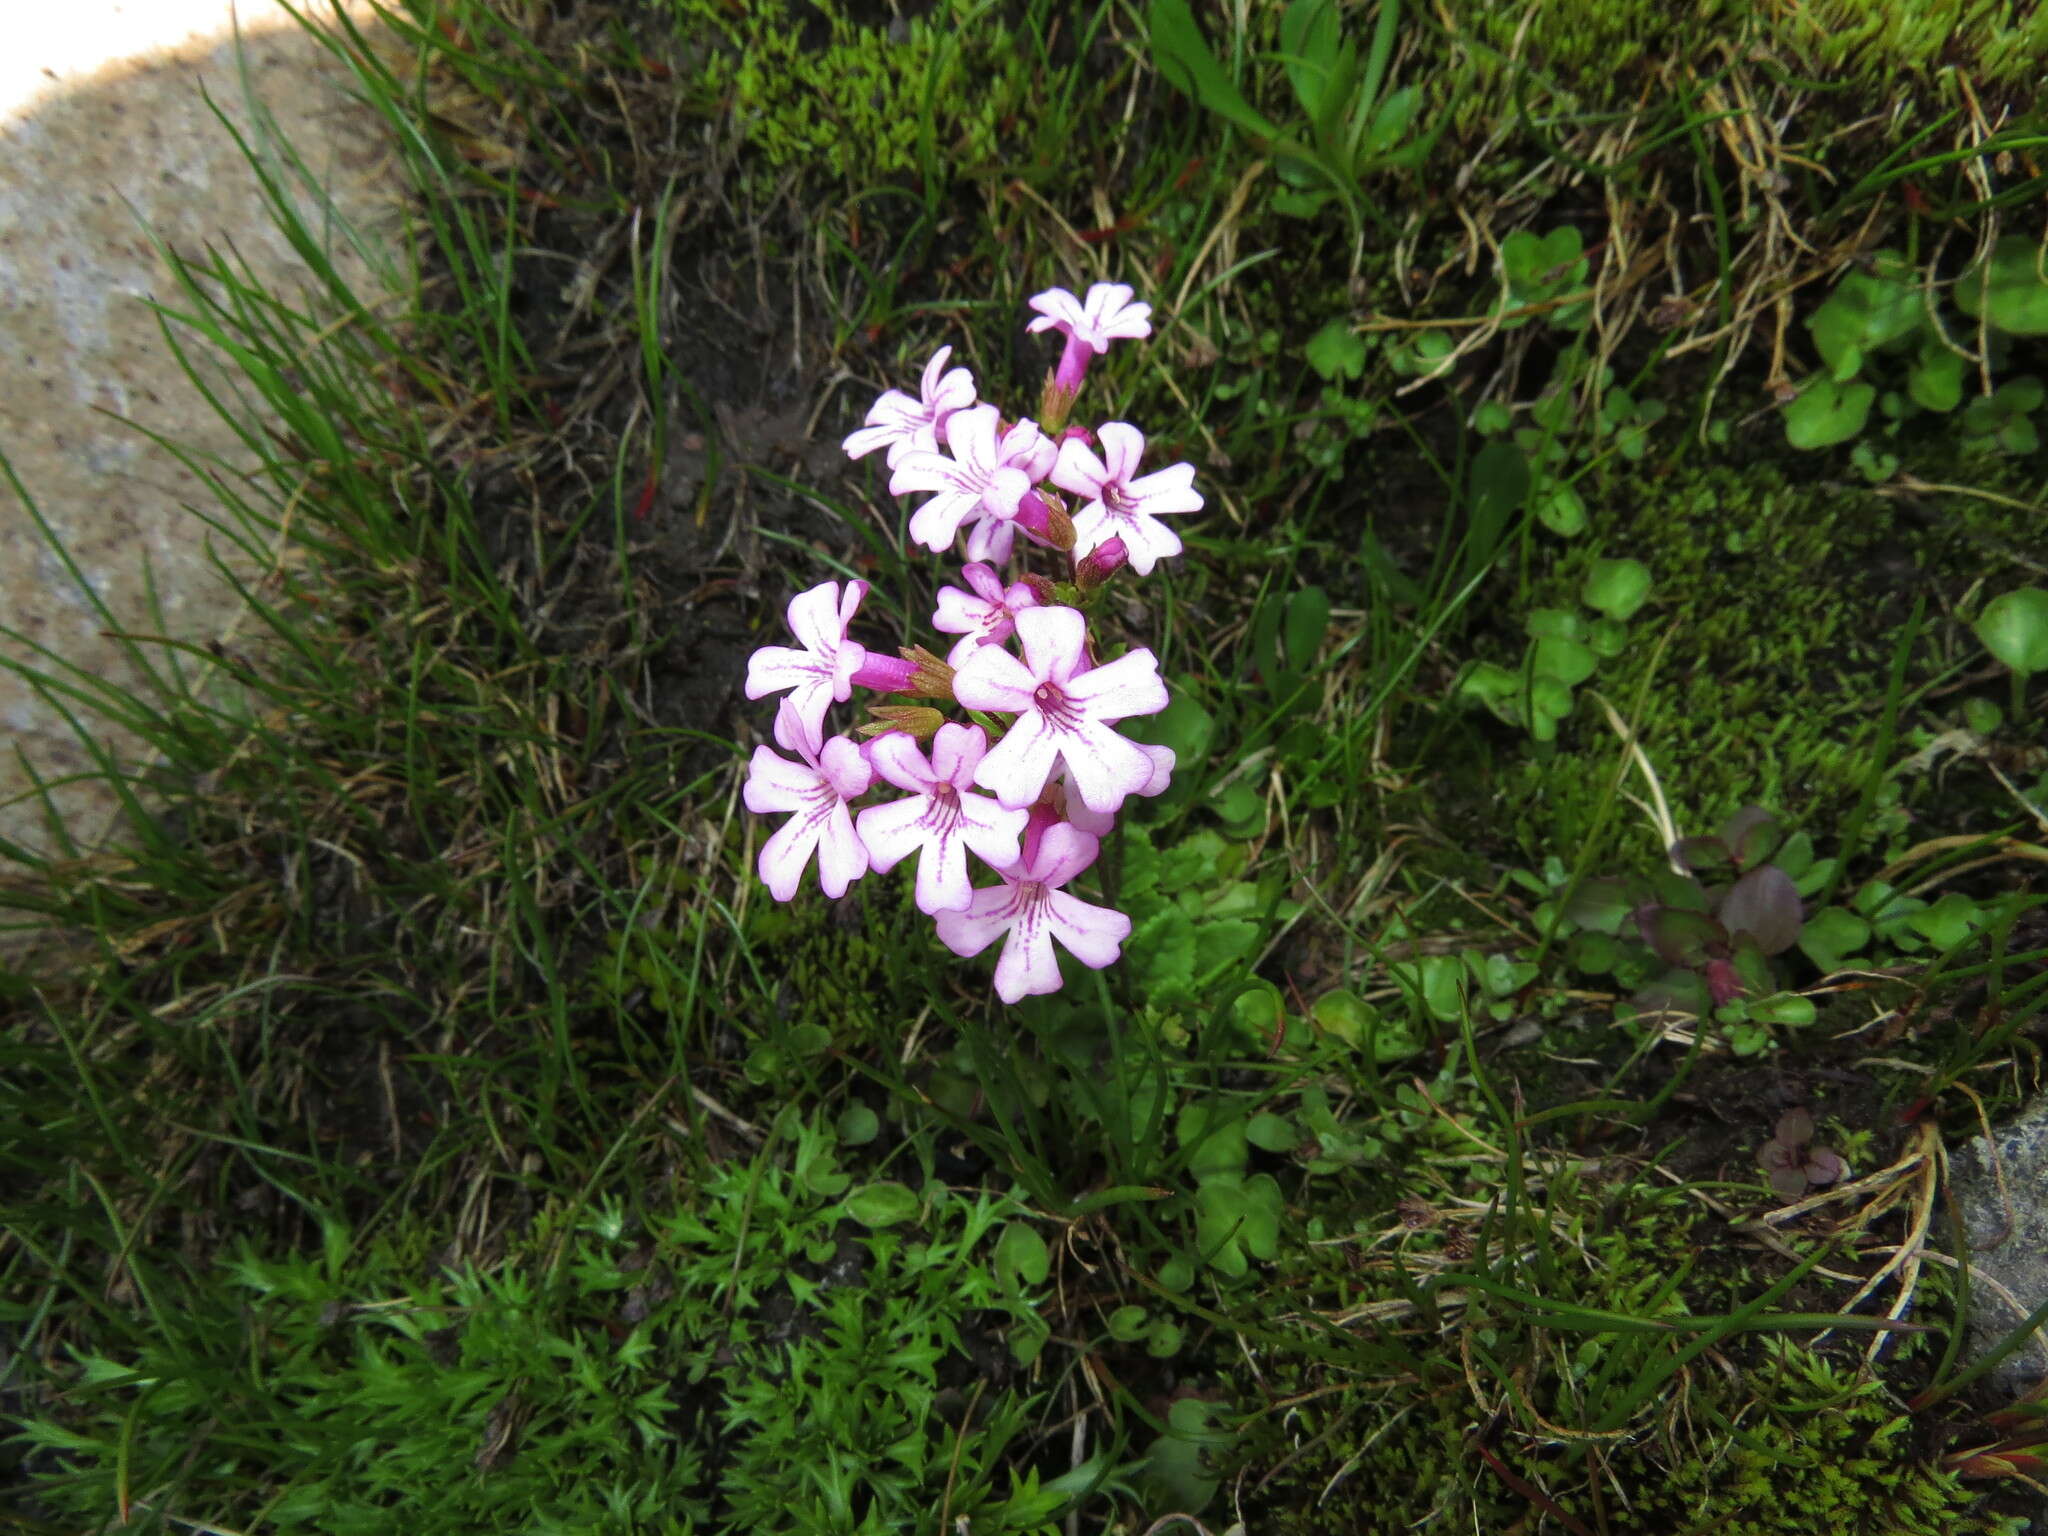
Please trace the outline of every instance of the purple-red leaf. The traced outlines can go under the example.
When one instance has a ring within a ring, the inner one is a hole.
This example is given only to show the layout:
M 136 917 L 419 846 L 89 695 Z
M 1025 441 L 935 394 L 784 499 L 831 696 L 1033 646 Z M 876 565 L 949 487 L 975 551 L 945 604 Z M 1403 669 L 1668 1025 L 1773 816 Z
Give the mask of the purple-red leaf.
M 1719 839 L 1738 867 L 1748 869 L 1760 863 L 1775 847 L 1779 839 L 1778 822 L 1773 814 L 1757 806 L 1745 806 L 1733 814 L 1722 828 Z
M 1720 902 L 1718 913 L 1721 923 L 1730 933 L 1747 933 L 1754 938 L 1759 949 L 1766 955 L 1781 953 L 1796 943 L 1803 925 L 1803 907 L 1792 879 L 1782 870 L 1769 864 L 1754 868 L 1735 882 Z
M 1646 906 L 1638 909 L 1635 915 L 1638 928 L 1645 942 L 1667 963 L 1696 969 L 1704 965 L 1713 949 L 1727 943 L 1728 935 L 1723 925 L 1705 914 L 1665 906 Z

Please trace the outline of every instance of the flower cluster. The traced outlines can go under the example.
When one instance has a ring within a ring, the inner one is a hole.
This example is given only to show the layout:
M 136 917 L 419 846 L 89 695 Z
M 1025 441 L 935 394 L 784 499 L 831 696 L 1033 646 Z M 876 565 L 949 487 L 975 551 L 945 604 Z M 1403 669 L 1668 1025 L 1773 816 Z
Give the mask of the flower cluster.
M 887 390 L 843 445 L 851 458 L 884 452 L 892 495 L 925 494 L 908 523 L 911 539 L 942 556 L 965 534 L 961 583 L 940 588 L 932 628 L 956 639 L 944 659 L 920 647 L 872 652 L 849 634 L 868 584 L 827 582 L 794 597 L 786 615 L 797 646 L 763 646 L 749 661 L 747 697 L 781 694 L 771 747 L 756 748 L 743 797 L 751 812 L 788 814 L 760 851 L 759 873 L 777 900 L 791 899 L 815 856 L 819 887 L 835 898 L 870 870 L 881 874 L 916 855 L 915 900 L 956 955 L 972 956 L 1005 939 L 993 981 L 1005 1003 L 1061 986 L 1054 941 L 1091 968 L 1113 964 L 1131 927 L 1128 917 L 1065 889 L 1090 866 L 1126 799 L 1163 793 L 1175 765 L 1171 750 L 1130 741 L 1115 723 L 1164 710 L 1169 698 L 1151 650 L 1142 647 L 1103 661 L 1084 608 L 1124 564 L 1142 576 L 1183 546 L 1161 517 L 1200 509 L 1189 463 L 1139 474 L 1145 439 L 1131 424 L 1108 421 L 1092 434 L 1066 424 L 1091 362 L 1115 340 L 1149 336 L 1149 311 L 1124 285 L 1096 284 L 1083 301 L 1057 288 L 1032 298 L 1032 330 L 1057 330 L 1066 344 L 1046 383 L 1038 418 L 1005 419 L 942 347 L 925 368 L 917 395 Z M 859 687 L 913 701 L 878 704 L 856 735 L 826 735 L 826 715 Z M 1054 573 L 998 570 L 1037 548 L 1065 563 Z M 969 854 L 996 878 L 976 887 Z M 946 719 L 947 703 L 967 712 L 967 721 Z

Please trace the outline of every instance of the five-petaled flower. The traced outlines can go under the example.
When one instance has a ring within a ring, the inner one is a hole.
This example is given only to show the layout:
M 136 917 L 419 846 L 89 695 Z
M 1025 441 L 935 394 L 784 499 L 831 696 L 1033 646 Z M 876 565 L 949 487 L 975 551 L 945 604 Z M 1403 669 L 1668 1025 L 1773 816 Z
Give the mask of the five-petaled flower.
M 963 523 L 972 517 L 979 521 L 969 546 L 971 558 L 1001 561 L 1008 557 L 1015 534 L 1011 524 L 1025 495 L 1051 472 L 1059 450 L 1029 419 L 1018 421 L 998 437 L 999 415 L 996 406 L 983 403 L 948 417 L 946 441 L 952 456 L 927 451 L 909 451 L 893 469 L 889 485 L 892 495 L 924 490 L 937 493 L 915 511 L 909 525 L 910 536 L 936 554 L 948 550 Z
M 745 693 L 750 700 L 792 688 L 791 700 L 813 737 L 822 737 L 824 715 L 831 702 L 848 699 L 855 675 L 866 660 L 865 648 L 847 638 L 847 630 L 868 589 L 868 582 L 849 580 L 842 595 L 839 583 L 827 581 L 794 597 L 787 607 L 787 622 L 803 648 L 762 646 L 750 657 Z
M 1114 963 L 1131 929 L 1130 919 L 1120 912 L 1088 903 L 1060 889 L 1094 862 L 1100 841 L 1064 823 L 1050 826 L 1019 862 L 1000 872 L 1001 884 L 976 890 L 964 910 L 940 912 L 935 919 L 940 939 L 956 954 L 966 958 L 980 953 L 999 936 L 1008 936 L 994 973 L 995 989 L 1004 1002 L 1014 1004 L 1025 996 L 1057 992 L 1062 982 L 1053 939 L 1088 966 L 1099 969 Z
M 993 867 L 1004 868 L 1017 863 L 1028 811 L 1005 808 L 985 796 L 969 792 L 975 770 L 987 751 L 987 738 L 980 726 L 950 723 L 938 728 L 929 762 L 909 736 L 896 731 L 875 738 L 867 754 L 880 777 L 909 792 L 911 797 L 861 810 L 855 827 L 876 872 L 886 872 L 914 850 L 920 852 L 916 881 L 916 903 L 927 915 L 965 908 L 973 897 L 965 854 L 970 850 Z
M 1039 604 L 1030 586 L 1020 581 L 1005 587 L 993 568 L 986 563 L 974 562 L 964 565 L 962 574 L 972 592 L 949 586 L 940 588 L 932 626 L 941 632 L 962 636 L 947 655 L 947 663 L 957 670 L 966 658 L 982 646 L 1007 640 L 1014 631 L 1016 613 Z
M 1150 335 L 1150 305 L 1133 301 L 1133 288 L 1124 284 L 1100 283 L 1090 286 L 1085 300 L 1077 300 L 1070 292 L 1056 287 L 1029 298 L 1028 305 L 1040 314 L 1026 326 L 1033 333 L 1055 328 L 1065 336 L 1065 345 L 1054 378 L 1056 387 L 1070 392 L 1079 388 L 1093 355 L 1105 353 L 1112 340 L 1145 338 Z
M 1101 458 L 1078 438 L 1063 441 L 1050 478 L 1055 485 L 1087 500 L 1073 516 L 1077 555 L 1085 556 L 1114 538 L 1120 539 L 1135 572 L 1148 575 L 1158 560 L 1182 553 L 1181 539 L 1157 518 L 1201 509 L 1205 499 L 1192 488 L 1194 466 L 1184 462 L 1135 478 L 1146 439 L 1133 425 L 1113 421 L 1100 427 Z
M 1064 758 L 1072 784 L 1089 810 L 1113 814 L 1128 795 L 1141 793 L 1153 778 L 1155 764 L 1136 743 L 1110 729 L 1110 722 L 1164 710 L 1170 701 L 1151 650 L 1139 648 L 1101 667 L 1091 668 L 1085 653 L 1086 622 L 1078 610 L 1055 606 L 1027 609 L 1014 616 L 1025 658 L 1021 661 L 999 646 L 985 646 L 969 657 L 953 678 L 955 699 L 967 708 L 1012 713 L 1017 716 L 1002 740 L 981 761 L 974 777 L 1008 807 L 1028 807 L 1041 793 L 1057 759 Z
M 944 369 L 952 348 L 946 345 L 938 350 L 923 370 L 919 398 L 894 389 L 887 390 L 868 412 L 865 425 L 844 438 L 843 451 L 856 460 L 879 448 L 887 448 L 886 461 L 893 470 L 910 451 L 937 452 L 948 417 L 975 404 L 975 391 L 971 373 L 966 368 Z
M 803 718 L 792 698 L 779 704 L 775 728 L 777 742 L 803 759 L 793 763 L 763 745 L 755 749 L 743 795 L 747 809 L 757 814 L 791 812 L 790 818 L 764 844 L 758 860 L 759 875 L 778 901 L 792 899 L 815 849 L 818 859 L 820 888 L 830 897 L 837 898 L 870 868 L 869 852 L 858 835 L 847 803 L 868 790 L 875 772 L 858 745 L 844 736 L 820 742 L 820 732 Z

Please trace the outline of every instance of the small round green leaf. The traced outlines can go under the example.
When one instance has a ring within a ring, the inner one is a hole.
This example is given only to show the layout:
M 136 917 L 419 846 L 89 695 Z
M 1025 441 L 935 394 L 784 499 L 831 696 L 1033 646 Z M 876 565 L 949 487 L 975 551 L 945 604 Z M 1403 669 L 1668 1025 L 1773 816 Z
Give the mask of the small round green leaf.
M 1583 602 L 1614 620 L 1624 621 L 1632 617 L 1648 599 L 1652 586 L 1652 576 L 1646 565 L 1634 558 L 1596 560 L 1586 576 L 1581 593 Z
M 1987 605 L 1974 627 L 1979 639 L 1999 662 L 2023 678 L 2048 669 L 2048 589 L 2022 588 L 2002 595 Z
M 891 1226 L 913 1219 L 921 1208 L 918 1195 L 904 1184 L 894 1181 L 883 1181 L 866 1185 L 846 1197 L 845 1206 L 848 1214 L 862 1225 L 874 1228 Z

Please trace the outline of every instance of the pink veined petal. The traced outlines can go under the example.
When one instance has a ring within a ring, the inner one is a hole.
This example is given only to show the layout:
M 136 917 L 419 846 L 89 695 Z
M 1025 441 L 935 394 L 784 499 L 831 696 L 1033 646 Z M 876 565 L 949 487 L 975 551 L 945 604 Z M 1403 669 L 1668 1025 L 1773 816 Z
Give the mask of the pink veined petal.
M 788 819 L 764 844 L 759 855 L 758 872 L 776 900 L 787 902 L 793 898 L 822 831 L 824 817 L 800 811 Z
M 1204 504 L 1204 498 L 1191 488 L 1195 470 L 1192 464 L 1182 462 L 1164 468 L 1130 482 L 1127 488 L 1129 494 L 1147 514 L 1155 515 L 1199 511 Z
M 1039 678 L 1016 657 L 999 646 L 986 646 L 974 653 L 956 673 L 953 683 L 956 700 L 967 708 L 1008 713 L 1018 713 L 1030 709 Z
M 1073 494 L 1090 498 L 1099 498 L 1101 486 L 1113 477 L 1101 460 L 1084 442 L 1069 438 L 1062 443 L 1049 477 L 1056 486 Z
M 1003 602 L 1004 588 L 995 570 L 988 564 L 980 562 L 969 562 L 962 567 L 962 574 L 975 595 L 989 605 Z
M 907 454 L 892 466 L 889 487 L 891 495 L 903 495 L 918 492 L 973 494 L 978 497 L 978 491 L 963 472 L 958 462 L 942 453 L 919 451 Z
M 965 849 L 956 834 L 927 836 L 920 856 L 915 887 L 915 899 L 920 911 L 932 916 L 966 908 L 972 902 L 973 892 L 968 875 Z
M 1043 899 L 1027 905 L 1012 928 L 995 970 L 994 983 L 998 995 L 1006 1004 L 1014 1004 L 1026 996 L 1048 994 L 1059 990 L 1062 982 Z
M 1039 315 L 1027 324 L 1027 331 L 1033 334 L 1056 326 L 1066 329 L 1086 324 L 1087 318 L 1081 302 L 1066 289 L 1053 288 L 1032 296 L 1027 302 L 1030 308 L 1039 311 Z
M 929 806 L 928 798 L 920 793 L 903 799 L 867 807 L 860 811 L 856 823 L 857 834 L 868 850 L 872 868 L 884 874 L 925 843 L 920 824 Z
M 826 655 L 846 638 L 846 622 L 842 620 L 839 583 L 828 580 L 790 599 L 787 611 L 787 624 L 804 648 L 822 657 Z M 866 583 L 858 583 L 862 594 Z
M 1123 422 L 1108 422 L 1099 429 L 1098 436 L 1103 448 L 1103 461 L 1109 472 L 1107 479 L 1127 485 L 1141 460 L 1145 439 L 1135 427 Z
M 1067 822 L 1079 830 L 1099 838 L 1107 836 L 1116 824 L 1116 814 L 1112 812 L 1099 813 L 1090 809 L 1075 791 L 1065 801 L 1065 814 Z
M 821 772 L 842 800 L 849 800 L 866 792 L 873 782 L 874 769 L 858 743 L 845 736 L 838 736 L 824 744 L 819 760 Z
M 1033 478 L 1022 469 L 1007 464 L 994 469 L 980 496 L 980 506 L 990 513 L 1007 520 L 1016 516 L 1021 499 L 1032 489 Z
M 955 587 L 945 586 L 938 591 L 932 627 L 943 633 L 962 635 L 976 635 L 981 628 L 990 605 L 986 599 L 974 596 Z
M 1065 823 L 1057 823 L 1047 828 L 1039 841 L 1035 855 L 1028 868 L 1019 872 L 1023 877 L 1040 882 L 1049 887 L 1064 886 L 1093 864 L 1099 853 L 1100 840 Z
M 1038 713 L 1021 714 L 1003 738 L 977 766 L 974 782 L 991 791 L 1005 808 L 1014 809 L 1027 807 L 1039 797 L 1065 737 L 1053 731 Z M 995 654 L 993 647 L 984 649 L 975 660 Z
M 1046 909 L 1052 933 L 1069 952 L 1091 968 L 1101 969 L 1115 962 L 1119 955 L 1121 943 L 1128 937 L 1132 927 L 1130 919 L 1121 912 L 1086 902 L 1064 891 L 1048 891 L 1046 899 Z
M 900 731 L 890 731 L 872 739 L 868 748 L 869 759 L 876 772 L 889 783 L 914 794 L 924 794 L 934 778 L 924 754 L 912 737 Z
M 972 526 L 965 551 L 972 559 L 1000 564 L 1008 561 L 1014 548 L 1015 528 L 1013 522 L 992 516 L 984 516 Z
M 1058 737 L 1058 750 L 1067 763 L 1072 784 L 1086 807 L 1099 813 L 1114 813 L 1130 795 L 1137 794 L 1150 779 L 1151 764 L 1135 743 L 1117 733 L 1101 721 L 1090 719 Z
M 859 459 L 878 449 L 895 447 L 903 438 L 903 431 L 895 425 L 872 425 L 858 428 L 843 439 L 842 449 L 849 458 Z
M 818 675 L 819 658 L 809 652 L 781 646 L 762 646 L 750 656 L 745 691 L 747 698 L 757 699 L 774 692 L 808 683 Z
M 999 412 L 993 404 L 980 404 L 958 412 L 947 419 L 948 446 L 959 465 L 977 476 L 986 476 L 998 464 L 997 431 Z
M 955 491 L 943 494 L 924 504 L 912 516 L 909 526 L 910 537 L 934 553 L 943 553 L 951 546 L 962 522 L 979 509 L 980 497 L 972 492 Z
M 1005 869 L 1016 863 L 1020 855 L 1020 841 L 1030 813 L 1023 809 L 1006 809 L 997 802 L 981 795 L 961 794 L 962 817 L 958 838 L 982 860 L 998 870 Z
M 1177 764 L 1176 753 L 1172 747 L 1139 743 L 1140 749 L 1152 763 L 1152 775 L 1144 788 L 1138 791 L 1141 796 L 1152 797 L 1161 794 L 1169 787 L 1172 774 Z
M 819 752 L 822 746 L 823 734 L 819 720 L 811 718 L 804 707 L 793 696 L 780 701 L 773 727 L 774 739 L 787 750 L 798 753 L 815 771 Z M 818 713 L 822 715 L 822 705 Z
M 967 958 L 978 954 L 1009 929 L 1014 918 L 1015 887 L 1006 880 L 998 885 L 976 889 L 966 909 L 935 914 L 938 937 L 956 955 Z
M 1086 620 L 1078 610 L 1060 605 L 1029 609 L 1016 616 L 1017 631 L 1024 653 L 1025 664 L 1036 680 L 1064 686 L 1085 664 L 1084 651 L 1086 631 Z
M 930 760 L 931 771 L 934 777 L 962 788 L 971 783 L 973 770 L 987 751 L 987 735 L 979 725 L 948 723 L 940 726 L 933 739 Z
M 851 883 L 865 874 L 869 866 L 869 857 L 866 847 L 857 836 L 848 807 L 842 800 L 819 818 L 820 831 L 818 846 L 820 886 L 827 896 L 835 899 L 843 895 Z
M 764 744 L 755 748 L 750 762 L 749 775 L 743 791 L 743 799 L 748 810 L 756 814 L 770 814 L 800 810 L 818 781 L 816 771 L 802 764 L 789 762 Z
M 1158 674 L 1157 660 L 1148 648 L 1140 648 L 1072 679 L 1064 689 L 1069 700 L 1081 706 L 1087 715 L 1095 720 L 1112 721 L 1135 715 L 1155 714 L 1167 707 L 1170 695 Z
M 941 346 L 929 360 L 922 371 L 920 392 L 923 401 L 927 407 L 935 402 L 939 387 L 939 383 L 952 350 L 950 344 Z

